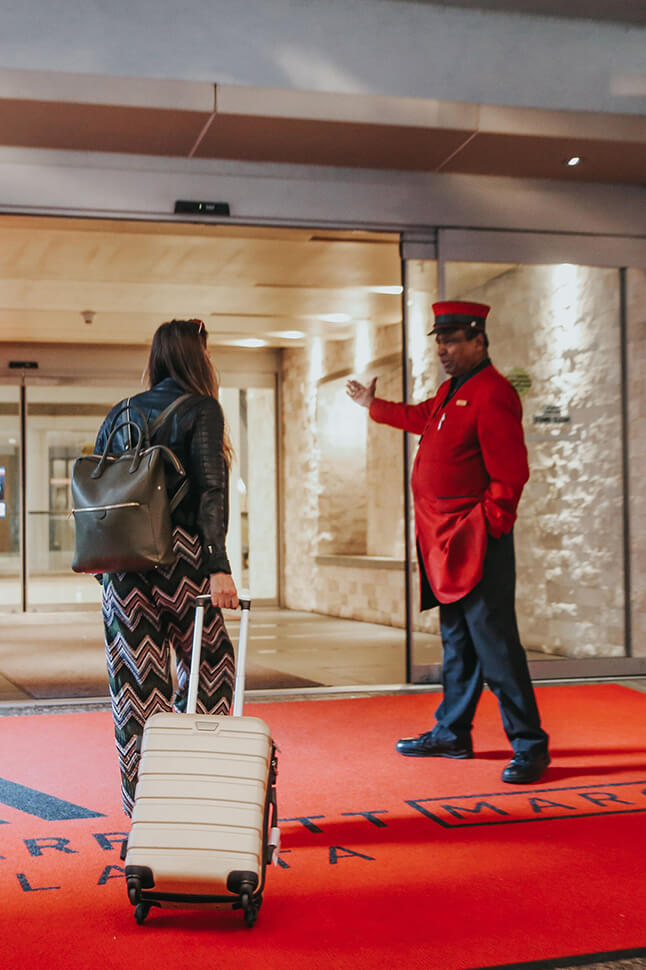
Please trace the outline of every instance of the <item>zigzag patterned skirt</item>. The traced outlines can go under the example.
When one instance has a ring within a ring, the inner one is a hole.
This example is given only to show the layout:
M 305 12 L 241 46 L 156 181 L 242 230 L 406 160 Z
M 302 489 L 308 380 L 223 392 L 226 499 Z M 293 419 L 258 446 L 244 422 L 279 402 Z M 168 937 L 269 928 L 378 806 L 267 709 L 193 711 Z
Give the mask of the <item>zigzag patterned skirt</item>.
M 139 760 L 139 742 L 146 719 L 156 712 L 185 709 L 190 665 L 196 595 L 209 592 L 209 577 L 205 574 L 200 539 L 175 526 L 173 535 L 176 560 L 173 565 L 143 574 L 127 573 L 104 574 L 102 605 L 105 633 L 107 666 L 121 778 L 124 810 L 129 817 L 132 813 Z M 205 612 L 197 706 L 199 713 L 227 714 L 232 701 L 234 678 L 234 652 L 219 609 L 208 607 Z M 177 686 L 174 698 L 171 666 L 171 651 L 175 654 Z

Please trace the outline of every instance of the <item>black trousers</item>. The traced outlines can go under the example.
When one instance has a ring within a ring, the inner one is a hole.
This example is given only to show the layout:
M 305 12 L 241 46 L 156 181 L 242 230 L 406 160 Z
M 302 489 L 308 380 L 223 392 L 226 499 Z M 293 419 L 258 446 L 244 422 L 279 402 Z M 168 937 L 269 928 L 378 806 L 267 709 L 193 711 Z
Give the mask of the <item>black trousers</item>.
M 519 636 L 515 611 L 515 564 L 513 532 L 496 539 L 489 537 L 482 579 L 472 591 L 455 603 L 440 606 L 440 626 L 443 648 L 443 699 L 435 715 L 437 723 L 432 733 L 440 739 L 466 741 L 470 736 L 475 713 L 485 680 L 497 698 L 504 728 L 514 752 L 532 756 L 547 751 L 548 736 L 542 728 L 526 658 Z

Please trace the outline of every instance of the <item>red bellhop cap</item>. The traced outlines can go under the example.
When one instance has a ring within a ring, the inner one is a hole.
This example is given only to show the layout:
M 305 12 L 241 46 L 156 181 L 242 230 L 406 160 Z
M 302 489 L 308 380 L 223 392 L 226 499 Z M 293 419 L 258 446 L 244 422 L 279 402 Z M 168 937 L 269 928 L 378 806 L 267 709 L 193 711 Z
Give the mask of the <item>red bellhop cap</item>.
M 444 301 L 433 303 L 432 308 L 435 318 L 434 328 L 428 333 L 432 334 L 461 328 L 470 329 L 484 333 L 486 318 L 490 310 L 489 306 L 481 303 L 462 301 Z

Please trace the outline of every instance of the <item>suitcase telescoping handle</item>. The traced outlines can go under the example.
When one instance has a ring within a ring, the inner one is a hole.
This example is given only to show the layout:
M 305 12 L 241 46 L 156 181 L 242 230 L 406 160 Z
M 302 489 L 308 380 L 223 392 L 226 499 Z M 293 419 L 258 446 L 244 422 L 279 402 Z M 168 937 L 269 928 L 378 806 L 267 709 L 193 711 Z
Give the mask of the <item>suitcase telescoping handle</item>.
M 204 617 L 205 607 L 212 601 L 210 595 L 201 595 L 196 598 L 196 604 L 192 653 L 187 704 L 186 712 L 193 715 L 196 711 Z M 249 616 L 251 603 L 250 599 L 240 598 L 241 614 L 240 627 L 236 665 L 236 672 L 232 716 L 240 716 L 242 712 L 244 696 Z

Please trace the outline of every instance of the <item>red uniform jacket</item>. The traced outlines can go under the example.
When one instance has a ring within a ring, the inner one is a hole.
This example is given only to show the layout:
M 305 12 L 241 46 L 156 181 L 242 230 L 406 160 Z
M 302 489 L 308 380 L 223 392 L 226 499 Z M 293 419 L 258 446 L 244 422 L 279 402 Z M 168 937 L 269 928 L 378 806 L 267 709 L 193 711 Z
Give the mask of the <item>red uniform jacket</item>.
M 518 396 L 512 385 L 491 364 L 480 370 L 459 387 L 444 408 L 443 403 L 449 391 L 450 380 L 443 383 L 434 397 L 418 405 L 395 403 L 375 398 L 369 410 L 374 420 L 421 436 L 412 474 L 417 543 L 428 581 L 439 603 L 452 603 L 465 596 L 481 579 L 488 535 L 498 537 L 512 530 L 521 493 L 529 474 L 522 424 L 522 407 Z

